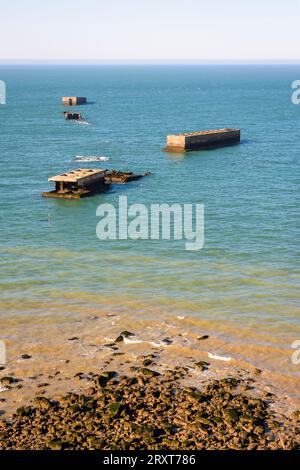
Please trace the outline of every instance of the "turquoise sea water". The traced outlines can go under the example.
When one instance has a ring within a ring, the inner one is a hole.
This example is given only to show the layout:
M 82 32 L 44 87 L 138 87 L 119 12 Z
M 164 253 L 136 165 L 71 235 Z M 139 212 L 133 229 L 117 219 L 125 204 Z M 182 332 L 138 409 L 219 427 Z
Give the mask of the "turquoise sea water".
M 291 103 L 291 82 L 300 78 L 300 66 L 0 66 L 0 78 L 7 84 L 7 105 L 0 106 L 1 242 L 1 318 L 23 315 L 63 315 L 75 307 L 116 309 L 151 319 L 166 315 L 183 315 L 213 325 L 217 334 L 229 343 L 242 345 L 246 360 L 248 346 L 257 346 L 262 362 L 267 354 L 272 364 L 272 348 L 287 352 L 280 368 L 289 367 L 290 374 L 299 375 L 299 366 L 290 366 L 291 343 L 300 338 L 299 289 L 299 187 L 300 107 Z M 205 245 L 203 251 L 185 252 L 183 241 L 99 241 L 96 236 L 96 207 L 105 201 L 117 205 L 119 195 L 127 195 L 129 203 L 203 203 L 205 207 Z M 151 176 L 127 185 L 113 187 L 108 193 L 78 201 L 67 201 L 41 198 L 41 192 L 49 189 L 48 177 L 79 166 L 152 172 Z M 183 156 L 161 152 L 167 134 L 220 127 L 239 127 L 242 131 L 241 145 L 215 150 L 189 153 Z M 92 103 L 79 109 L 91 125 L 64 122 L 60 100 L 63 95 L 87 96 Z M 77 155 L 104 155 L 111 158 L 108 162 L 77 164 L 71 161 Z

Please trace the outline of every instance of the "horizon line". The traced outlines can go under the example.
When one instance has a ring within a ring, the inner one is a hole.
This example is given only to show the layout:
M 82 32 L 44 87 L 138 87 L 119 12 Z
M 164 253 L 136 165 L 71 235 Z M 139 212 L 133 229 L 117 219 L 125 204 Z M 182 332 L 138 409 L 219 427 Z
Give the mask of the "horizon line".
M 181 59 L 176 60 L 172 59 L 117 59 L 113 60 L 97 59 L 51 59 L 47 60 L 43 59 L 0 59 L 0 65 L 300 65 L 300 59 L 289 60 L 283 59 L 255 59 L 251 60 L 237 59 L 221 59 L 207 60 L 187 59 L 189 60 Z

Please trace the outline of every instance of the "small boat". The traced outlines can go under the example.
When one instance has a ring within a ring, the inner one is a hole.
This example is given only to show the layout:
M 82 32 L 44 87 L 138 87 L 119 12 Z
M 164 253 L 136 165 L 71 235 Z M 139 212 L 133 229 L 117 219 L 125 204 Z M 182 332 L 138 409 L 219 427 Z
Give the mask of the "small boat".
M 108 161 L 109 159 L 109 157 L 103 156 L 76 156 L 75 159 L 75 161 L 80 162 L 91 162 L 104 161 Z

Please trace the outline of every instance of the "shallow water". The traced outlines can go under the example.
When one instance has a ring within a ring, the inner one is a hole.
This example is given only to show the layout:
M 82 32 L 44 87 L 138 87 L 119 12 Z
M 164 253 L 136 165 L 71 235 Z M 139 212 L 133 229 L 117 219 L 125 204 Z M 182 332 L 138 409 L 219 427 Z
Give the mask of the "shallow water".
M 1 232 L 1 317 L 1 335 L 8 343 L 8 361 L 19 348 L 13 343 L 21 341 L 24 322 L 28 320 L 33 334 L 26 337 L 34 345 L 40 341 L 34 326 L 42 316 L 45 325 L 99 312 L 115 312 L 141 336 L 151 326 L 151 341 L 157 341 L 167 334 L 185 332 L 191 341 L 185 344 L 178 342 L 175 357 L 193 351 L 195 335 L 210 334 L 213 340 L 211 353 L 227 357 L 246 367 L 254 366 L 263 369 L 271 380 L 277 380 L 289 395 L 298 395 L 300 367 L 292 364 L 292 342 L 300 338 L 298 246 L 299 171 L 300 107 L 291 104 L 291 83 L 300 76 L 300 66 L 59 66 L 30 67 L 0 66 L 0 78 L 7 83 L 7 105 L 0 106 Z M 117 204 L 119 195 L 127 195 L 130 203 L 203 203 L 205 207 L 205 247 L 197 252 L 184 251 L 184 241 L 99 241 L 96 236 L 96 207 L 103 202 Z M 110 161 L 80 164 L 85 167 L 114 168 L 139 172 L 151 171 L 152 175 L 129 185 L 115 186 L 108 193 L 79 201 L 46 200 L 40 197 L 41 192 L 48 189 L 47 177 L 73 168 L 75 155 L 106 155 Z M 209 151 L 191 152 L 183 156 L 161 152 L 167 134 L 218 127 L 238 127 L 242 129 L 242 145 Z M 94 103 L 80 108 L 90 126 L 64 122 L 60 97 L 68 94 L 86 96 Z M 59 335 L 51 340 L 53 345 L 60 342 Z M 161 329 L 166 321 L 170 330 Z

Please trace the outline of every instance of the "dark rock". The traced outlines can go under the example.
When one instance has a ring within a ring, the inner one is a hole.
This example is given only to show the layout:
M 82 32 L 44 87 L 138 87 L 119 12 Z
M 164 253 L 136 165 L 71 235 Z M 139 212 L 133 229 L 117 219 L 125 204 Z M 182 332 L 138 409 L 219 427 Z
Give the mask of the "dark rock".
M 204 335 L 202 336 L 197 338 L 199 342 L 200 341 L 209 339 L 209 336 L 208 335 Z
M 63 444 L 61 440 L 57 439 L 55 439 L 51 440 L 48 444 L 48 447 L 52 450 L 57 450 L 55 451 L 62 450 Z
M 125 330 L 126 331 L 122 331 L 120 334 L 120 336 L 122 336 L 126 338 L 130 337 L 135 336 L 135 334 L 129 331 Z
M 121 335 L 120 335 L 115 339 L 115 343 L 122 342 L 124 339 L 125 338 Z
M 212 421 L 204 417 L 200 416 L 197 417 L 197 422 L 201 424 L 203 424 L 211 427 L 215 425 L 216 424 Z
M 22 354 L 21 357 L 22 359 L 27 360 L 25 359 L 29 359 L 33 356 L 26 354 Z
M 104 344 L 104 347 L 109 347 L 107 348 L 115 349 L 116 347 L 115 343 L 108 343 Z
M 76 412 L 80 411 L 80 405 L 76 403 L 73 404 L 68 407 L 68 412 L 72 414 L 73 413 L 78 413 Z
M 99 450 L 103 448 L 105 444 L 105 440 L 103 439 L 98 438 L 93 436 L 90 436 L 87 438 L 88 442 L 92 448 Z
M 172 344 L 173 342 L 171 338 L 169 337 L 165 338 L 161 341 L 164 343 L 168 345 Z
M 95 383 L 100 387 L 105 387 L 107 384 L 108 380 L 107 376 L 103 375 L 99 375 L 96 380 Z
M 114 402 L 110 404 L 108 410 L 109 408 L 109 413 L 113 415 L 118 415 L 120 412 L 122 408 L 122 407 L 121 403 L 117 402 Z
M 157 372 L 147 368 L 142 368 L 141 371 L 142 374 L 146 376 L 153 377 L 159 376 L 161 374 Z
M 22 417 L 26 417 L 31 415 L 33 411 L 32 407 L 28 406 L 22 406 L 16 410 L 16 414 Z
M 202 371 L 204 371 L 208 369 L 208 367 L 210 364 L 204 361 L 200 361 L 196 363 L 195 362 L 195 366 L 201 370 Z
M 117 376 L 118 374 L 114 371 L 103 371 L 101 375 L 102 377 L 106 377 L 109 380 Z
M 239 420 L 239 415 L 236 409 L 234 408 L 228 408 L 224 410 L 224 414 L 226 418 L 233 422 L 235 422 Z
M 14 383 L 18 381 L 13 377 L 9 376 L 5 376 L 0 379 L 0 382 L 2 386 L 6 386 L 14 384 Z
M 37 405 L 42 409 L 44 409 L 46 410 L 52 407 L 53 405 L 50 400 L 45 397 L 36 397 L 34 400 Z
M 145 359 L 143 362 L 143 366 L 147 367 L 148 366 L 152 364 L 154 362 L 150 359 Z
M 190 397 L 198 402 L 205 402 L 207 399 L 207 395 L 201 392 L 197 391 L 192 391 L 189 393 L 189 397 Z

